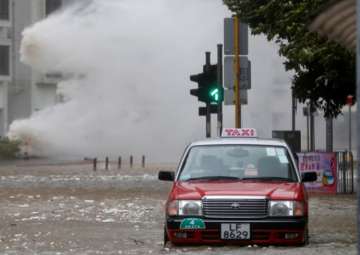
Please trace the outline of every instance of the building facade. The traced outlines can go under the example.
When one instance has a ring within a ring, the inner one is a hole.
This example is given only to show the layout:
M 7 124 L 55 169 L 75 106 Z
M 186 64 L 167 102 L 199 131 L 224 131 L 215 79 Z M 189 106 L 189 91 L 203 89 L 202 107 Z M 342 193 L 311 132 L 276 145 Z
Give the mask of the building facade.
M 61 77 L 59 74 L 40 74 L 20 61 L 20 46 L 22 38 L 22 32 L 25 28 L 38 21 L 60 8 L 63 0 L 0 0 L 0 136 L 4 136 L 7 132 L 10 124 L 17 119 L 29 118 L 35 112 L 57 103 L 56 92 L 57 83 Z

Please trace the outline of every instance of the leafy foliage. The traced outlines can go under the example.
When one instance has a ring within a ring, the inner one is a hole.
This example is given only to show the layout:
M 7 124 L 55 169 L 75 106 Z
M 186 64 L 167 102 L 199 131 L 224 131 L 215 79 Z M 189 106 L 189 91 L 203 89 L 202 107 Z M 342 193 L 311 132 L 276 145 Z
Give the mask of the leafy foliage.
M 308 32 L 308 27 L 310 23 L 330 0 L 224 0 L 224 3 L 244 21 L 248 23 L 251 29 L 253 34 L 265 34 L 268 40 L 274 40 L 280 47 L 279 54 L 286 58 L 285 65 L 286 70 L 293 70 L 295 73 L 293 80 L 293 84 L 295 95 L 301 103 L 310 99 L 316 108 L 323 110 L 326 117 L 330 116 L 335 117 L 341 112 L 341 108 L 345 105 L 347 96 L 351 95 L 355 96 L 355 64 L 355 54 L 349 51 L 336 43 L 330 42 L 314 33 Z
M 0 141 L 0 158 L 5 159 L 11 159 L 16 157 L 16 156 L 20 151 L 20 146 L 21 142 L 12 140 L 10 140 L 7 138 L 1 138 Z

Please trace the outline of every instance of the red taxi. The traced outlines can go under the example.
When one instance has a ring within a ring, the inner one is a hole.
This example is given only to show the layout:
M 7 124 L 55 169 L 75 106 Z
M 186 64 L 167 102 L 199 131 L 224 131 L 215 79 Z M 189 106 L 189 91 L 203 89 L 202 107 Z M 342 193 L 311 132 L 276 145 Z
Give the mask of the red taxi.
M 164 232 L 164 242 L 169 241 L 174 244 L 230 244 L 291 245 L 305 245 L 308 240 L 308 197 L 303 182 L 316 181 L 316 173 L 307 172 L 303 176 L 299 173 L 295 160 L 288 146 L 284 141 L 272 139 L 257 139 L 255 129 L 229 129 L 223 131 L 223 137 L 193 143 L 187 147 L 176 172 L 159 171 L 159 180 L 174 181 L 166 205 L 166 216 Z

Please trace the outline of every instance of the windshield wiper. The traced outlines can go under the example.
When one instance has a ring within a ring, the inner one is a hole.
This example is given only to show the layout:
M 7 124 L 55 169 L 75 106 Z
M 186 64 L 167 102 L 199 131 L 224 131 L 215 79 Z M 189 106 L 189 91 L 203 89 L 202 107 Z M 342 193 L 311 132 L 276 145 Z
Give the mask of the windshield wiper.
M 284 177 L 278 177 L 274 176 L 276 177 L 247 177 L 240 179 L 243 180 L 278 180 L 283 181 L 296 182 L 293 179 Z
M 198 177 L 190 178 L 183 181 L 201 180 L 217 180 L 221 179 L 236 180 L 241 180 L 241 179 L 237 177 L 227 176 L 201 176 L 203 177 Z

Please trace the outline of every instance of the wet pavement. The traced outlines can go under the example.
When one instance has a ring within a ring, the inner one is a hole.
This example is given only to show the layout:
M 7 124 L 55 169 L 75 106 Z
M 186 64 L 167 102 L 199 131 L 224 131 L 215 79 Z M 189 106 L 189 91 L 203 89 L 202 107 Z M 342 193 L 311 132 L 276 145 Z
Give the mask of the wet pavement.
M 93 171 L 91 164 L 84 162 L 74 164 L 59 162 L 52 164 L 29 161 L 13 163 L 0 167 L 1 176 L 0 183 L 0 254 L 7 254 L 199 254 L 267 254 L 271 255 L 286 254 L 356 254 L 356 197 L 352 195 L 322 196 L 312 196 L 310 200 L 310 244 L 305 247 L 248 247 L 230 246 L 162 247 L 164 213 L 164 202 L 171 184 L 157 181 L 156 174 L 159 169 L 174 169 L 169 165 L 153 165 L 143 169 L 139 167 L 132 169 L 126 167 L 120 170 L 114 165 L 106 172 L 100 163 L 98 171 Z

